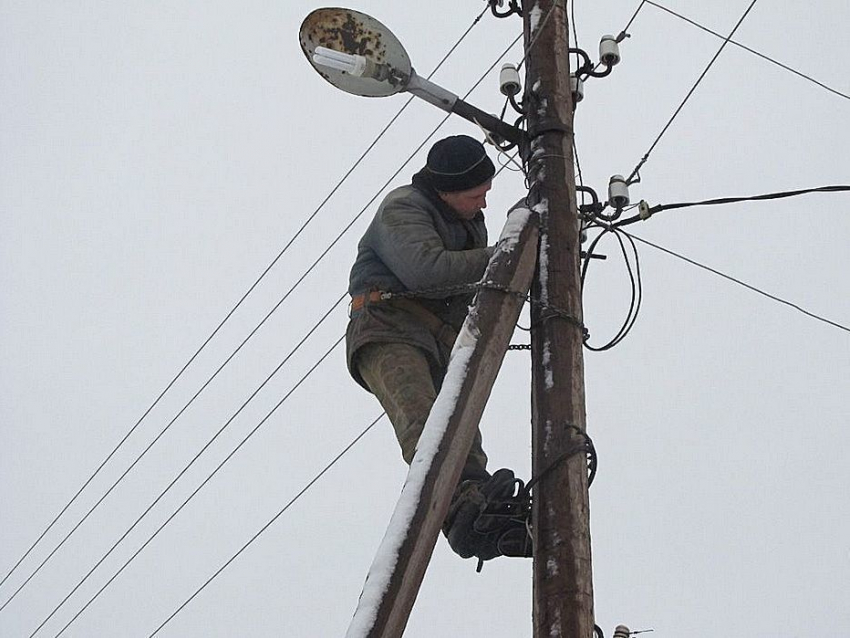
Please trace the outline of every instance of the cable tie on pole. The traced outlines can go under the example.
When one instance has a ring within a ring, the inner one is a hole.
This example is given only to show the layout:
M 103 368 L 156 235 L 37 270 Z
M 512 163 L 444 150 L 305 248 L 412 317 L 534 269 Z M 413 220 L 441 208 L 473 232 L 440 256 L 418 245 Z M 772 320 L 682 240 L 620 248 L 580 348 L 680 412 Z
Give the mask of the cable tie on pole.
M 495 140 L 490 132 L 482 126 L 478 119 L 474 118 L 473 117 L 472 121 L 481 131 L 485 138 L 486 142 L 499 149 L 499 145 Z
M 592 484 L 596 474 L 598 461 L 595 447 L 591 438 L 584 430 L 573 424 L 567 423 L 565 428 L 574 432 L 580 439 L 574 442 L 570 447 L 561 454 L 527 483 L 524 490 L 529 493 L 534 485 L 540 481 L 543 477 L 562 463 L 574 455 L 584 452 L 586 456 L 586 460 L 588 475 L 588 488 Z
M 585 338 L 589 338 L 589 332 L 584 324 L 574 316 L 559 308 L 538 302 L 537 305 L 542 309 L 540 323 L 548 321 L 552 319 L 561 319 L 566 321 L 577 328 L 582 330 Z

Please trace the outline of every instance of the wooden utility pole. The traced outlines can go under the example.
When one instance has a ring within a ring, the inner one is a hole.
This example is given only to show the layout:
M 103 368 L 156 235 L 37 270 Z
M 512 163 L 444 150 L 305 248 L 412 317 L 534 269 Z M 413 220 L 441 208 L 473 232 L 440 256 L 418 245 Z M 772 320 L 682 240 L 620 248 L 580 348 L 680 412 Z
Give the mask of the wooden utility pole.
M 540 249 L 537 272 L 532 287 L 532 415 L 533 476 L 544 474 L 534 490 L 532 524 L 534 536 L 533 621 L 535 637 L 592 638 L 594 625 L 586 454 L 576 454 L 559 463 L 558 459 L 575 445 L 586 428 L 583 357 L 583 337 L 580 276 L 580 228 L 577 210 L 573 160 L 573 107 L 570 86 L 566 0 L 523 0 L 526 76 L 524 103 L 530 140 L 529 159 L 530 202 L 540 214 Z

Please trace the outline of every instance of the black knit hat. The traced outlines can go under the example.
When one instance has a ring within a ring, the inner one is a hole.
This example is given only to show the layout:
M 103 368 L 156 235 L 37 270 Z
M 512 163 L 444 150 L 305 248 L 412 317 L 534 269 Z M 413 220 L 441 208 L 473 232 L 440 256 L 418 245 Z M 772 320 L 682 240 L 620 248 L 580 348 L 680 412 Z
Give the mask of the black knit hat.
M 440 140 L 433 145 L 428 154 L 426 168 L 431 183 L 438 192 L 457 192 L 471 189 L 481 185 L 491 179 L 495 173 L 495 166 L 488 156 L 482 144 L 469 136 L 457 135 Z

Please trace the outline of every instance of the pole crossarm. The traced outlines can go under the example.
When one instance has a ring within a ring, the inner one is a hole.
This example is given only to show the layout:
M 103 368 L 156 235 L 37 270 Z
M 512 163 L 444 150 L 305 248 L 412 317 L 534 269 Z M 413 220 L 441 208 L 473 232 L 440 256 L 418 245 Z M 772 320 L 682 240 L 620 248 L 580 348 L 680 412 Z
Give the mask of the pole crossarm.
M 395 638 L 402 635 L 417 595 L 486 404 L 511 338 L 534 272 L 538 240 L 538 217 L 526 208 L 516 207 L 511 212 L 482 280 L 492 284 L 480 288 L 454 346 L 445 380 L 426 423 L 407 477 L 387 531 L 367 576 L 359 602 L 347 633 L 347 638 Z

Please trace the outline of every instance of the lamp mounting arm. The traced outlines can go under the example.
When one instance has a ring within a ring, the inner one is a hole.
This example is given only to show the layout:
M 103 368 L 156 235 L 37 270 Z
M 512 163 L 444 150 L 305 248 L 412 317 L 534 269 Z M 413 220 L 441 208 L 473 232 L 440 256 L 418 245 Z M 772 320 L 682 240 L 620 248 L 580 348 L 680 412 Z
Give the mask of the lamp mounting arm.
M 497 118 L 468 103 L 449 91 L 418 75 L 413 70 L 404 90 L 447 112 L 455 114 L 480 126 L 495 136 L 524 148 L 526 137 L 524 131 Z

